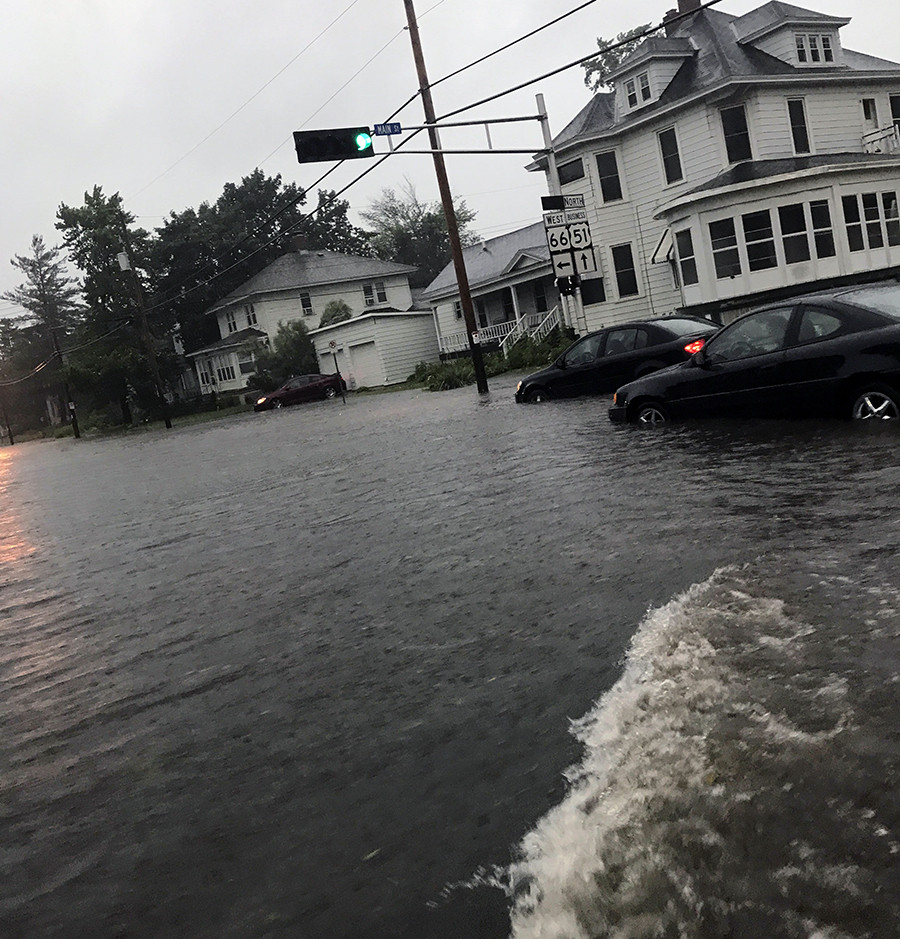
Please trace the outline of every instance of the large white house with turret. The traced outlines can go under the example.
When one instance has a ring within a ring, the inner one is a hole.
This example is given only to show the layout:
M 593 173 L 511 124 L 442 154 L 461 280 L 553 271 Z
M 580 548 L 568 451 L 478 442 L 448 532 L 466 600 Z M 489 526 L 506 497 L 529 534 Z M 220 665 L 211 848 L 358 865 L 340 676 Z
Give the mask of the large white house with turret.
M 678 310 L 728 319 L 732 311 L 785 295 L 855 280 L 884 278 L 900 272 L 900 65 L 844 48 L 840 29 L 850 21 L 774 0 L 741 17 L 699 6 L 699 0 L 679 0 L 679 10 L 667 14 L 665 31 L 646 39 L 608 79 L 610 90 L 598 93 L 553 141 L 562 194 L 584 195 L 599 269 L 581 283 L 587 323 L 591 329 L 648 315 L 666 315 Z M 549 171 L 546 157 L 539 155 L 529 169 Z

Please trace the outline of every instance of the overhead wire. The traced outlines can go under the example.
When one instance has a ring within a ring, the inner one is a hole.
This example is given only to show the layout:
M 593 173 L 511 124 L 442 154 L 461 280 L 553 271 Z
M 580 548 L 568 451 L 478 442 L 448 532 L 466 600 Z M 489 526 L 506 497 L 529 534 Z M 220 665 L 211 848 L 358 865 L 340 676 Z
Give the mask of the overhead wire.
M 491 96 L 442 115 L 436 119 L 437 123 L 501 98 L 582 64 L 600 55 L 656 33 L 661 29 L 701 10 L 717 5 L 722 0 L 708 0 L 695 9 L 669 18 L 664 22 L 646 29 L 626 40 L 615 42 L 550 71 Z M 357 176 L 341 189 L 333 193 L 331 200 L 318 205 L 301 220 L 276 233 L 259 247 L 233 264 L 219 271 L 211 278 L 184 291 L 181 296 L 208 285 L 294 230 L 306 219 L 329 205 L 381 165 L 421 132 L 425 128 L 418 128 L 394 148 Z M 448 80 L 527 39 L 597 1 L 587 0 L 581 5 L 517 39 L 430 83 L 431 87 Z M 311 42 L 254 95 L 205 138 L 173 165 L 177 165 L 240 111 L 310 47 Z M 300 202 L 309 190 L 305 188 L 300 196 L 291 200 L 262 222 L 263 226 L 271 224 Z M 60 355 L 76 351 L 101 341 L 125 326 L 128 321 L 124 321 L 104 334 L 78 346 L 65 350 Z M 15 384 L 26 380 L 43 369 L 56 357 L 56 352 L 28 374 L 17 379 L 0 381 L 0 386 Z M 421 88 L 395 110 L 385 121 L 390 121 L 421 95 Z M 246 236 L 208 264 L 215 263 L 248 241 L 253 236 Z M 322 174 L 312 186 L 316 186 L 345 162 L 339 161 Z M 358 0 L 354 1 L 315 38 L 317 39 L 350 9 Z M 147 308 L 148 313 L 172 302 L 171 297 Z M 401 34 L 402 29 L 386 43 L 369 61 L 375 58 Z M 326 104 L 363 70 L 362 68 L 322 105 Z M 167 169 L 143 188 L 141 192 L 167 172 Z M 445 1 L 439 0 L 423 16 Z M 320 107 L 312 116 L 320 112 Z

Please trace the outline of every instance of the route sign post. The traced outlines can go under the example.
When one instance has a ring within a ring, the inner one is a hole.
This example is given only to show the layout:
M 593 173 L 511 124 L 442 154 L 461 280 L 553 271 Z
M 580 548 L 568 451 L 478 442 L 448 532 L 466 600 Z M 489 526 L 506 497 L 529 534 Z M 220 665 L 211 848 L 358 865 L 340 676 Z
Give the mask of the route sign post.
M 597 266 L 585 204 L 584 195 L 542 196 L 543 221 L 554 273 L 558 280 L 596 271 Z M 579 292 L 577 292 L 576 303 L 585 332 L 586 326 Z

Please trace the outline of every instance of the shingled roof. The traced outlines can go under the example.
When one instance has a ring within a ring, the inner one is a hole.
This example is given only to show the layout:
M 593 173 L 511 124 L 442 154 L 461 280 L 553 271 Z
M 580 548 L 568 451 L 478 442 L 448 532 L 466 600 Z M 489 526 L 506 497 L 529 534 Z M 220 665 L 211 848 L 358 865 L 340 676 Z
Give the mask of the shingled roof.
M 816 13 L 774 0 L 741 18 L 708 7 L 671 24 L 667 37 L 652 37 L 636 49 L 616 71 L 620 73 L 643 60 L 660 55 L 674 55 L 684 50 L 686 42 L 695 50 L 685 61 L 658 100 L 616 120 L 614 92 L 599 92 L 552 141 L 557 153 L 578 141 L 626 129 L 659 111 L 735 81 L 783 77 L 808 79 L 859 71 L 899 71 L 900 64 L 844 49 L 842 65 L 798 68 L 739 40 L 737 29 L 742 25 L 746 35 L 796 21 L 841 25 L 846 19 Z M 546 158 L 537 156 L 528 169 L 543 167 Z
M 355 256 L 329 251 L 295 251 L 281 256 L 256 275 L 248 280 L 210 308 L 208 312 L 213 312 L 236 301 L 256 295 L 291 289 L 300 289 L 331 284 L 370 280 L 400 274 L 410 274 L 416 271 L 415 267 L 403 264 Z
M 486 241 L 464 249 L 463 255 L 468 279 L 471 287 L 495 283 L 513 272 L 521 260 L 539 267 L 547 264 L 549 272 L 550 256 L 542 221 Z M 429 300 L 459 292 L 453 264 L 449 263 L 423 292 L 422 297 Z

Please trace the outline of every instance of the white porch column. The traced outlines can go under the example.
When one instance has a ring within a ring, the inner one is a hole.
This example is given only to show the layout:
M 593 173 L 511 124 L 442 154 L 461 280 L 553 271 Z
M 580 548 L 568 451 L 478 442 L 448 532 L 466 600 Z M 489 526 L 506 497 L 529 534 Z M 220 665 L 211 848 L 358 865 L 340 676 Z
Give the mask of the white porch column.
M 511 285 L 510 287 L 516 323 L 518 324 L 521 319 L 521 312 L 518 299 L 517 289 L 515 285 Z

